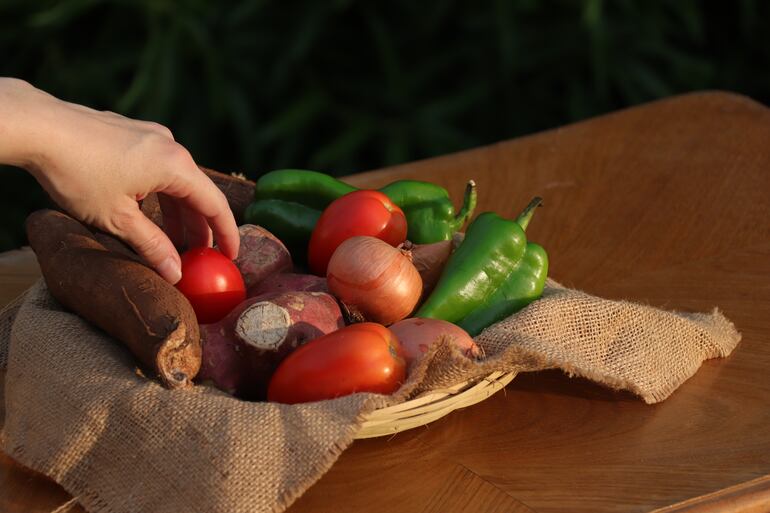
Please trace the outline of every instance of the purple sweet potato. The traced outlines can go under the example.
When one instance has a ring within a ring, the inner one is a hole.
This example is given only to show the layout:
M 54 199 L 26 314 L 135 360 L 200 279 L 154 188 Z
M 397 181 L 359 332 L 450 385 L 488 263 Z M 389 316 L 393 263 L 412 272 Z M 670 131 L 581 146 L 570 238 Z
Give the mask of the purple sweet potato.
M 239 227 L 241 242 L 239 256 L 234 262 L 241 272 L 247 289 L 275 274 L 290 271 L 292 267 L 292 261 L 288 250 L 280 240 L 267 230 L 259 226 L 247 224 Z
M 203 354 L 199 380 L 209 381 L 222 390 L 245 399 L 260 399 L 264 398 L 271 375 L 282 360 L 294 349 L 307 342 L 344 326 L 343 318 L 336 300 L 328 294 L 321 292 L 288 292 L 280 294 L 265 295 L 248 299 L 235 308 L 227 317 L 218 323 L 201 326 Z
M 448 338 L 451 344 L 455 345 L 467 358 L 478 359 L 484 354 L 467 332 L 454 324 L 440 319 L 420 318 L 407 318 L 391 325 L 389 329 L 394 333 L 400 342 L 405 360 L 410 366 L 412 362 L 420 359 L 428 350 L 431 345 L 437 342 L 442 337 Z
M 279 273 L 271 276 L 260 282 L 248 289 L 247 293 L 247 297 L 254 297 L 267 294 L 276 294 L 290 292 L 328 292 L 326 278 L 308 274 L 286 273 Z

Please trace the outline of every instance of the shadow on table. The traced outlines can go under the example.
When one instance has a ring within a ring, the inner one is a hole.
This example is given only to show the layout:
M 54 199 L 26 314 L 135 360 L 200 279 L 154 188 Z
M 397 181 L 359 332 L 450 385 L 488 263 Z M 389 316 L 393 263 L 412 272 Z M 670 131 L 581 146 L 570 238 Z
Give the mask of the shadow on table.
M 508 392 L 517 391 L 539 393 L 613 402 L 643 402 L 640 398 L 627 391 L 617 391 L 604 387 L 586 379 L 578 377 L 571 378 L 562 371 L 557 369 L 520 373 L 506 388 Z

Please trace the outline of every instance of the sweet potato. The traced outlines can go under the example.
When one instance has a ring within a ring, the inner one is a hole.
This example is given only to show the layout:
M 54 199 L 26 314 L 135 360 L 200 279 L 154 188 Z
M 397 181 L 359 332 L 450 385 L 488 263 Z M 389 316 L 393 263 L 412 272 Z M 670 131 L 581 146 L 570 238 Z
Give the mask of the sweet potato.
M 145 261 L 131 248 L 123 241 L 109 234 L 90 228 L 97 242 L 101 244 L 108 250 L 129 258 L 144 265 L 147 265 Z
M 38 258 L 43 276 L 52 295 L 63 305 L 125 344 L 144 365 L 158 374 L 164 385 L 173 388 L 189 386 L 201 364 L 201 350 L 198 324 L 191 306 L 181 293 L 152 270 L 125 252 L 112 251 L 96 239 L 95 235 L 78 221 L 62 213 L 50 210 L 34 212 L 27 220 L 26 227 L 30 243 Z
M 448 338 L 467 358 L 478 359 L 482 354 L 481 350 L 475 343 L 468 333 L 454 324 L 440 319 L 408 318 L 393 324 L 389 328 L 399 340 L 408 365 L 417 360 L 428 351 L 430 345 L 435 343 L 442 337 Z
M 209 381 L 222 390 L 245 399 L 261 399 L 265 396 L 270 377 L 281 361 L 297 347 L 313 339 L 345 326 L 337 301 L 328 294 L 320 292 L 287 292 L 287 293 L 249 298 L 233 310 L 225 319 L 215 324 L 201 325 L 203 360 L 199 380 Z
M 239 227 L 240 237 L 241 242 L 239 256 L 234 262 L 242 273 L 247 290 L 267 278 L 278 273 L 286 272 L 292 270 L 292 261 L 289 252 L 285 246 L 278 238 L 262 227 L 255 225 L 246 224 Z
M 328 292 L 328 288 L 326 278 L 308 274 L 286 273 L 281 273 L 270 276 L 247 290 L 247 297 L 254 297 L 267 294 L 275 294 L 289 292 Z

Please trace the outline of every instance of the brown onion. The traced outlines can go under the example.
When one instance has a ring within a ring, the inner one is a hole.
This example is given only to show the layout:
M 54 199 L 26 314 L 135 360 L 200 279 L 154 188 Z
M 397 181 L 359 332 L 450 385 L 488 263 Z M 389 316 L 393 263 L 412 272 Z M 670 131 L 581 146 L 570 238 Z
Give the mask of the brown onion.
M 329 290 L 344 304 L 357 320 L 364 320 L 389 325 L 408 316 L 416 306 L 422 291 L 422 281 L 418 272 L 407 255 L 402 251 L 377 238 L 364 236 L 356 236 L 345 241 L 334 252 L 327 268 L 327 281 Z

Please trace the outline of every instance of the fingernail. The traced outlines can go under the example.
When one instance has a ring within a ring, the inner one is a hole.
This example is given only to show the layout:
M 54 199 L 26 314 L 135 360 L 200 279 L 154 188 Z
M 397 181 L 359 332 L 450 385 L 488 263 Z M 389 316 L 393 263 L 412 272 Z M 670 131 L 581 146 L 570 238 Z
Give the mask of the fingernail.
M 171 257 L 167 257 L 158 267 L 158 272 L 168 281 L 172 284 L 176 284 L 182 277 L 181 268 L 180 264 L 176 260 Z

